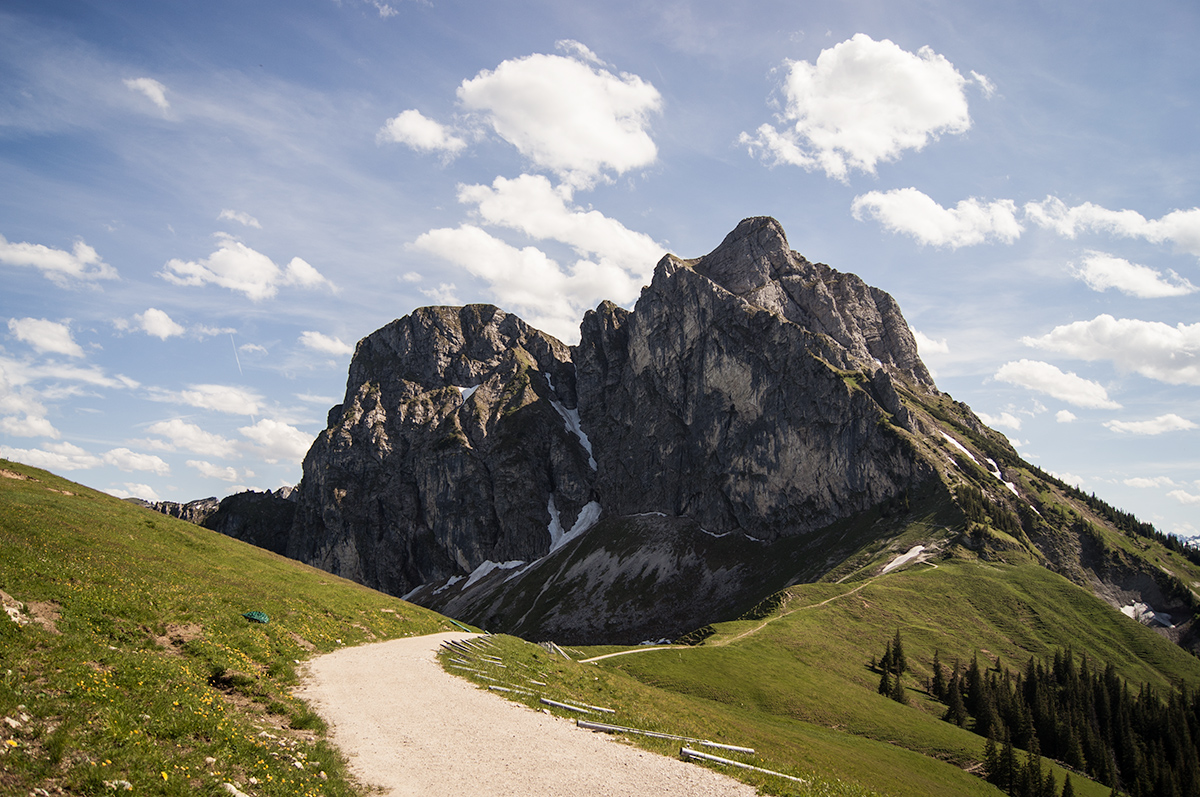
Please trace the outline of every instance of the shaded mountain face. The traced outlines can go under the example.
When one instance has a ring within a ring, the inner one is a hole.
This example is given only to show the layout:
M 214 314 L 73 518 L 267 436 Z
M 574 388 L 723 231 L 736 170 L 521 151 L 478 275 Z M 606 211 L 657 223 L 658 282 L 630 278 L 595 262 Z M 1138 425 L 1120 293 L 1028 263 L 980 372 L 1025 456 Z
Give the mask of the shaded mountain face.
M 1024 462 L 1004 436 L 989 429 L 964 405 L 937 391 L 894 299 L 859 279 L 793 253 L 777 221 L 753 217 L 740 223 L 711 254 L 691 261 L 665 255 L 632 311 L 604 302 L 583 318 L 580 343 L 573 349 L 493 306 L 424 307 L 360 340 L 350 367 L 346 393 L 305 458 L 302 482 L 292 496 L 253 494 L 161 510 L 204 517 L 204 525 L 487 628 L 574 643 L 626 643 L 684 634 L 703 624 L 737 617 L 778 589 L 803 581 L 872 578 L 904 554 L 1041 564 L 1135 616 L 1185 618 L 1162 631 L 1185 646 L 1200 647 L 1195 620 L 1200 572 L 1159 546 L 1154 530 Z
M 363 339 L 353 357 L 344 401 L 329 412 L 329 424 L 307 455 L 287 555 L 395 594 L 470 573 L 486 563 L 533 562 L 603 517 L 655 513 L 686 518 L 715 534 L 737 531 L 764 540 L 804 534 L 899 495 L 934 474 L 899 434 L 907 420 L 892 383 L 899 378 L 924 391 L 933 387 L 894 300 L 855 278 L 809 262 L 790 250 L 777 221 L 747 219 L 710 255 L 692 263 L 666 255 L 631 313 L 606 302 L 584 319 L 581 342 L 573 350 L 493 306 L 422 308 Z

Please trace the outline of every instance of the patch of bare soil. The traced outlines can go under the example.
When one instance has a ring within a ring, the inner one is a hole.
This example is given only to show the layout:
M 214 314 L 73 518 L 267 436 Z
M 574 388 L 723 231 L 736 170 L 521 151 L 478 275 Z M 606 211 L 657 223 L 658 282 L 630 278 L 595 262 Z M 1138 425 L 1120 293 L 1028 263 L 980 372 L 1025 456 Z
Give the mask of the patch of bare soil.
M 29 480 L 31 477 L 6 469 L 0 468 L 0 477 L 1 477 L 19 480 Z

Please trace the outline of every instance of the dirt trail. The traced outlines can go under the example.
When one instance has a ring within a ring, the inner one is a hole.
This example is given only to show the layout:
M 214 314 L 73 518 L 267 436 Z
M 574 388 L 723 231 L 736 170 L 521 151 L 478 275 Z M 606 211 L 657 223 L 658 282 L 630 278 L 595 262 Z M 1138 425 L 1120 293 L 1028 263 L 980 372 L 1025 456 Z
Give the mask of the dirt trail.
M 442 640 L 469 638 L 470 634 L 452 633 L 395 640 L 340 650 L 312 660 L 299 693 L 331 726 L 331 740 L 350 760 L 352 771 L 364 783 L 380 787 L 382 795 L 436 797 L 527 795 L 531 797 L 641 797 L 646 794 L 691 796 L 723 795 L 754 796 L 755 790 L 721 774 L 676 759 L 638 750 L 604 735 L 578 730 L 572 722 L 531 710 L 484 691 L 442 670 L 434 656 Z

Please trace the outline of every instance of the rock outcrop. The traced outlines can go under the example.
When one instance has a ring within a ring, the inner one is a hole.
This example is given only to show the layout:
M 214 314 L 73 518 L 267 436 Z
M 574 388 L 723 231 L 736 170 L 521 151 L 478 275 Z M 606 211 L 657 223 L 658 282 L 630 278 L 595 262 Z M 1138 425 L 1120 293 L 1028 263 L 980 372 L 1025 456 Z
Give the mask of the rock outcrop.
M 422 308 L 363 339 L 356 347 L 343 403 L 330 410 L 327 429 L 319 435 L 305 459 L 297 512 L 286 550 L 287 555 L 399 596 L 424 583 L 472 571 L 485 561 L 532 560 L 549 551 L 556 526 L 570 529 L 594 497 L 591 457 L 577 420 L 574 370 L 568 346 L 490 305 Z
M 895 431 L 908 422 L 891 381 L 900 378 L 921 389 L 933 387 L 908 328 L 890 296 L 791 252 L 778 222 L 767 217 L 744 220 L 712 254 L 691 262 L 666 255 L 631 313 L 607 302 L 585 317 L 575 357 L 580 408 L 584 427 L 594 443 L 598 468 L 597 488 L 606 514 L 627 515 L 654 511 L 691 518 L 713 532 L 741 531 L 766 540 L 808 532 L 893 497 L 932 475 L 932 470 Z
M 395 594 L 470 574 L 481 567 L 534 561 L 603 516 L 612 518 L 648 512 L 683 518 L 714 534 L 735 531 L 763 540 L 804 534 L 901 494 L 933 474 L 898 433 L 908 418 L 892 386 L 895 378 L 925 390 L 933 387 L 894 300 L 854 278 L 792 253 L 777 221 L 749 218 L 711 254 L 694 262 L 665 256 L 632 312 L 607 303 L 587 315 L 575 350 L 492 306 L 422 308 L 361 340 L 353 357 L 345 396 L 306 458 L 286 555 Z

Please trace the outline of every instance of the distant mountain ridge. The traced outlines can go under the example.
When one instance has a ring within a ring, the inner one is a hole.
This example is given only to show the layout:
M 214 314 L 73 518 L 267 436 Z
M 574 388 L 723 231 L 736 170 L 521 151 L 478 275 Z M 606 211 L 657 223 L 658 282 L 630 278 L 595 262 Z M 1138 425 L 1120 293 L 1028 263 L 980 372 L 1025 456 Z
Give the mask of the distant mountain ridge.
M 937 390 L 896 301 L 881 289 L 793 252 L 778 221 L 760 216 L 744 220 L 708 255 L 690 261 L 666 254 L 631 311 L 604 301 L 582 319 L 580 344 L 571 348 L 492 305 L 421 308 L 360 340 L 350 367 L 346 394 L 305 458 L 303 479 L 290 499 L 255 499 L 254 522 L 223 521 L 238 536 L 321 568 L 495 630 L 576 642 L 626 642 L 677 635 L 748 611 L 774 591 L 801 581 L 866 577 L 918 542 L 929 555 L 1040 562 L 1098 593 L 1117 609 L 1136 602 L 1187 620 L 1163 632 L 1190 646 L 1193 594 L 1188 573 L 1147 555 L 1070 489 L 1024 462 L 1001 435 L 989 429 L 966 407 Z

